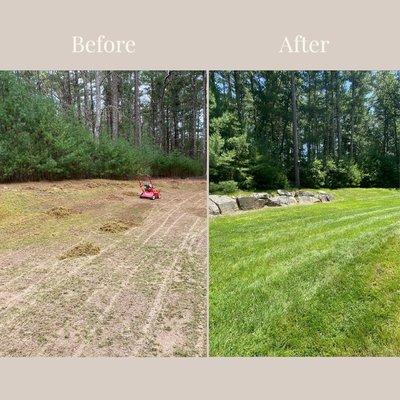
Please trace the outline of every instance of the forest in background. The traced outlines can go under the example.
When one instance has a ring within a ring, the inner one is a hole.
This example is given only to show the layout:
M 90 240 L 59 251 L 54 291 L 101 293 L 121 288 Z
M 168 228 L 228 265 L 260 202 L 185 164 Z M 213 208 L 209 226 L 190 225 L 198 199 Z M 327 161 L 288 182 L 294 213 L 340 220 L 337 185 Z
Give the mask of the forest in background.
M 142 175 L 186 177 L 204 175 L 206 170 L 206 132 L 207 128 L 206 97 L 207 77 L 205 72 L 199 71 L 0 71 L 0 182 L 48 179 L 111 178 L 129 178 Z
M 327 188 L 350 187 L 400 187 L 400 157 L 399 136 L 400 110 L 400 72 L 385 71 L 211 71 L 210 79 L 210 191 L 229 193 L 239 189 L 271 189 L 291 187 Z

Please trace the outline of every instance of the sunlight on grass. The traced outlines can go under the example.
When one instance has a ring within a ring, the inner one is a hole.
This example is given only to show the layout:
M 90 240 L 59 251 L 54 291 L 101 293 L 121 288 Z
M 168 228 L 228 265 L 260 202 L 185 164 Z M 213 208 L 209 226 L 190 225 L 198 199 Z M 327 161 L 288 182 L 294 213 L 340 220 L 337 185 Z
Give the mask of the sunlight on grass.
M 214 218 L 210 223 L 210 353 L 214 356 L 323 356 L 347 356 L 400 355 L 400 235 L 400 191 L 385 189 L 342 189 L 334 191 L 335 200 L 330 203 L 258 210 L 231 216 Z

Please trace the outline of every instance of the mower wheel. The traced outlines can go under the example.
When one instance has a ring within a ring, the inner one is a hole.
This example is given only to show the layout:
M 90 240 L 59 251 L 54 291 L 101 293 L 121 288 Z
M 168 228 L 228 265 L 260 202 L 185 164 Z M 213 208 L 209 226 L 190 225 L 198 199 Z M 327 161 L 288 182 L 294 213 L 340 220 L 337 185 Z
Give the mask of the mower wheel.
M 151 198 L 153 200 L 157 199 L 156 198 L 154 194 Z

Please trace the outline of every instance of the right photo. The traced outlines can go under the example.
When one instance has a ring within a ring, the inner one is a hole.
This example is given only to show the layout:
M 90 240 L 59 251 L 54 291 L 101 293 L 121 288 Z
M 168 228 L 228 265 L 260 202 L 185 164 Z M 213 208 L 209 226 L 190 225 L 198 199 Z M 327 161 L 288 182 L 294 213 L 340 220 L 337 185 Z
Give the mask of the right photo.
M 209 247 L 210 251 L 209 328 L 209 354 L 215 356 L 400 356 L 400 71 L 209 71 Z

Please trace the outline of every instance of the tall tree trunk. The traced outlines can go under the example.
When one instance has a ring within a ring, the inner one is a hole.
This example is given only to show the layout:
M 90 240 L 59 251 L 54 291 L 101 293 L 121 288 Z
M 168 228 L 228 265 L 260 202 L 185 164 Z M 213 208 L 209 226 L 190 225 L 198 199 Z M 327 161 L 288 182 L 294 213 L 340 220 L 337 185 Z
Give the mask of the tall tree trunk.
M 156 120 L 157 104 L 155 98 L 156 100 L 156 94 L 153 73 L 151 76 L 150 85 L 151 101 L 150 99 L 151 107 L 151 129 L 153 140 L 155 140 L 156 136 Z
M 394 118 L 394 130 L 395 146 L 395 150 L 397 162 L 397 166 L 398 184 L 398 188 L 400 188 L 400 154 L 399 139 L 397 129 L 397 123 L 396 121 L 397 117 L 395 113 Z
M 85 122 L 85 124 L 91 131 L 93 135 L 93 127 L 91 123 L 91 119 L 89 117 L 90 113 L 89 112 L 89 106 L 88 85 L 88 81 L 87 77 L 88 71 L 82 71 L 83 87 L 83 114 Z
M 234 79 L 235 95 L 236 101 L 236 105 L 239 122 L 240 125 L 243 130 L 244 126 L 243 105 L 243 99 L 242 86 L 240 72 L 238 71 L 234 71 L 233 73 Z
M 134 84 L 135 88 L 134 97 L 134 113 L 135 135 L 135 142 L 137 146 L 141 146 L 142 140 L 141 124 L 140 107 L 140 75 L 139 77 L 140 72 L 138 71 L 134 71 Z
M 350 159 L 353 160 L 354 158 L 354 142 L 355 120 L 355 88 L 356 80 L 354 72 L 350 72 L 351 88 L 351 100 L 350 121 Z
M 336 78 L 335 82 L 336 90 L 335 97 L 336 119 L 337 141 L 337 155 L 338 159 L 341 159 L 342 153 L 342 139 L 341 120 L 341 116 L 340 95 L 341 95 L 340 84 L 339 79 L 340 81 L 340 71 L 336 71 L 335 76 Z
M 293 70 L 291 73 L 291 83 L 292 105 L 293 131 L 293 148 L 294 158 L 293 156 L 294 161 L 295 181 L 295 186 L 300 188 L 300 183 L 299 160 L 299 145 L 297 127 L 297 105 L 296 92 L 295 73 Z
M 80 87 L 79 82 L 79 71 L 74 70 L 74 91 L 75 99 L 77 106 L 77 115 L 79 120 L 83 119 L 82 118 L 81 99 Z
M 178 109 L 174 108 L 173 113 L 173 128 L 174 132 L 173 139 L 173 150 L 175 150 L 178 148 L 179 144 L 179 136 L 178 119 L 177 110 Z
M 195 77 L 192 73 L 191 87 L 191 91 L 192 95 L 191 104 L 192 111 L 191 112 L 191 127 L 189 139 L 189 156 L 193 158 L 195 157 L 196 151 L 195 147 L 196 141 L 196 125 L 197 127 L 196 120 L 196 82 Z
M 333 78 L 334 72 L 330 70 L 330 117 L 331 115 L 330 122 L 330 150 L 332 158 L 335 158 L 335 114 L 334 109 L 335 111 L 334 94 L 334 89 Z
M 72 102 L 71 82 L 70 71 L 65 71 L 64 74 L 64 99 L 65 109 L 66 111 L 70 111 L 72 106 L 73 100 Z
M 330 116 L 330 104 L 329 95 L 330 91 L 329 82 L 329 71 L 323 71 L 324 81 L 325 97 L 324 101 L 325 121 L 324 128 L 325 128 L 323 144 L 324 160 L 324 165 L 326 165 L 329 157 L 330 145 L 329 139 L 331 138 L 329 133 L 331 128 L 330 123 L 331 123 Z
M 165 126 L 166 124 L 164 143 L 164 148 L 166 152 L 166 153 L 170 153 L 170 141 L 171 143 L 170 136 L 170 119 L 169 117 L 170 113 L 169 108 L 167 105 L 166 112 L 166 119 Z
M 100 133 L 101 115 L 101 75 L 100 77 L 101 72 L 99 71 L 95 71 L 95 115 L 94 136 L 97 141 L 99 138 Z
M 165 101 L 164 103 L 165 92 L 170 79 L 174 76 L 173 72 L 169 71 L 167 71 L 162 84 L 161 96 L 159 104 L 160 108 L 160 124 L 159 122 L 161 134 L 160 141 L 160 145 L 164 147 L 165 151 L 167 151 L 165 144 L 165 139 L 167 136 L 166 122 L 165 111 Z
M 118 108 L 119 103 L 118 82 L 118 75 L 116 71 L 111 71 L 111 104 L 112 132 L 112 136 L 115 140 L 118 136 L 119 132 L 118 133 L 119 123 L 118 117 L 119 111 L 119 106 Z

